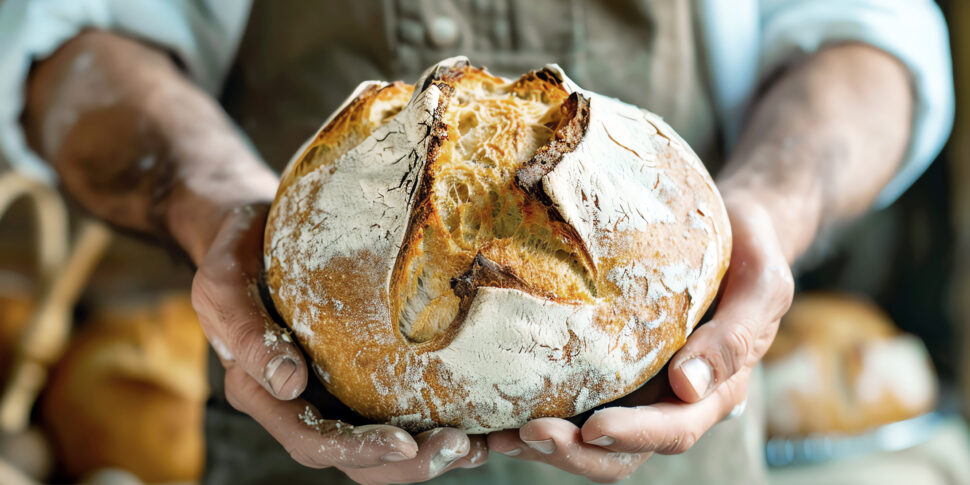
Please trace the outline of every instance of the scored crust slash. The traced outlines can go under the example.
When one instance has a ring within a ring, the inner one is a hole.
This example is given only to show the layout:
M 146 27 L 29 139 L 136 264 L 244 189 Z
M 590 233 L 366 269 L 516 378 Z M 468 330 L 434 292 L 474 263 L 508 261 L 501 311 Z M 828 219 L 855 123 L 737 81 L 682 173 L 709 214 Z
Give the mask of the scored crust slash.
M 655 114 L 579 88 L 556 66 L 548 66 L 511 81 L 494 75 L 457 57 L 432 66 L 416 84 L 371 82 L 363 83 L 296 155 L 286 170 L 267 222 L 264 254 L 267 287 L 279 314 L 327 378 L 326 389 L 363 416 L 415 431 L 449 425 L 472 433 L 518 427 L 534 417 L 575 415 L 631 392 L 652 377 L 684 342 L 712 300 L 729 261 L 731 236 L 726 211 L 710 176 L 688 145 Z

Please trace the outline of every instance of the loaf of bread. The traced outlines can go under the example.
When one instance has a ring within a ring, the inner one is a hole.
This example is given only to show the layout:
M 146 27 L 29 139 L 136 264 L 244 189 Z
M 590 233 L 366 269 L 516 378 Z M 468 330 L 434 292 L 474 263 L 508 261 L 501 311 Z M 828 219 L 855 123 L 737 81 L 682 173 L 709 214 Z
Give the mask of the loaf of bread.
M 629 393 L 656 373 L 683 343 L 713 299 L 731 254 L 731 235 L 726 212 L 713 181 L 689 146 L 658 115 L 579 88 L 553 65 L 510 81 L 469 65 L 465 58 L 452 58 L 431 67 L 416 84 L 365 82 L 300 150 L 285 171 L 267 223 L 264 246 L 266 281 L 275 306 L 313 361 L 313 367 L 329 391 L 361 415 L 416 431 L 436 426 L 454 426 L 473 433 L 517 427 L 535 417 L 569 417 Z
M 118 304 L 98 311 L 72 341 L 64 357 L 53 370 L 41 407 L 43 423 L 49 432 L 63 470 L 72 477 L 79 478 L 104 467 L 123 468 L 150 483 L 198 480 L 204 460 L 203 422 L 204 402 L 208 395 L 205 372 L 206 342 L 188 295 L 177 294 L 155 301 Z
M 777 337 L 764 359 L 766 380 L 767 430 L 772 437 L 802 437 L 812 434 L 856 434 L 878 426 L 918 416 L 932 410 L 936 400 L 938 384 L 928 353 L 919 339 L 898 330 L 884 312 L 872 303 L 859 297 L 833 293 L 806 293 L 797 296 L 781 324 Z

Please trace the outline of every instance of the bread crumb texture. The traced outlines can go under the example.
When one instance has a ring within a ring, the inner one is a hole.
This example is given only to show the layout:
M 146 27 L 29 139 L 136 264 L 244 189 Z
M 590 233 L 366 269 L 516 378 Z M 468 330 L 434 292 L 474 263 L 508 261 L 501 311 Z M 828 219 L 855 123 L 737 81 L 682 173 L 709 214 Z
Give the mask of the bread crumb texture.
M 724 207 L 709 175 L 691 149 L 657 115 L 577 87 L 557 66 L 548 66 L 511 81 L 470 66 L 465 58 L 451 58 L 431 67 L 416 84 L 364 82 L 296 155 L 285 172 L 267 224 L 265 246 L 266 281 L 277 309 L 309 354 L 329 391 L 365 417 L 415 430 L 451 425 L 473 433 L 512 428 L 541 416 L 569 417 L 628 393 L 652 377 L 679 348 L 713 298 L 730 256 L 730 230 Z

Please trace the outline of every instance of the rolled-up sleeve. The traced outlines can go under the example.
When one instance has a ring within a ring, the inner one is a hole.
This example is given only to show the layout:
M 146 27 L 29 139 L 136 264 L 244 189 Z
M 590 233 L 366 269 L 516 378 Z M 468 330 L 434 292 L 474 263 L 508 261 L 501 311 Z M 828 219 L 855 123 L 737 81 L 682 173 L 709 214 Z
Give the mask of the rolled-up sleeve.
M 178 58 L 187 73 L 203 88 L 213 93 L 219 90 L 233 58 L 248 16 L 250 2 L 242 0 L 228 2 L 217 0 L 5 0 L 0 3 L 0 159 L 4 159 L 15 168 L 42 181 L 51 182 L 54 178 L 52 171 L 27 145 L 20 121 L 24 103 L 26 82 L 32 62 L 45 58 L 84 29 L 92 28 L 117 31 L 159 46 Z
M 947 31 L 942 14 L 936 4 L 929 0 L 760 0 L 760 50 L 758 70 L 759 78 L 769 75 L 782 65 L 801 55 L 813 52 L 827 44 L 852 41 L 858 41 L 883 50 L 899 59 L 909 69 L 915 100 L 910 141 L 904 161 L 896 176 L 883 190 L 876 202 L 877 207 L 888 205 L 921 175 L 938 154 L 948 137 L 953 123 L 954 103 L 952 70 Z

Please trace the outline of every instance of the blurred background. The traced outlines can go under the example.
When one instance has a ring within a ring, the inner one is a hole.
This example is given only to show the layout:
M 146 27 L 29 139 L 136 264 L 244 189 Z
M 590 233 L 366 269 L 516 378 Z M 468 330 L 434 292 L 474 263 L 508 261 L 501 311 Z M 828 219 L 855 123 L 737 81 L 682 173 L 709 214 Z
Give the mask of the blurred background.
M 203 466 L 202 412 L 207 393 L 204 370 L 206 345 L 187 297 L 192 271 L 182 258 L 165 249 L 93 223 L 55 192 L 0 171 L 0 381 L 6 389 L 0 413 L 0 485 L 24 483 L 195 483 Z M 957 118 L 950 142 L 940 157 L 896 203 L 829 237 L 797 268 L 799 297 L 765 363 L 769 397 L 766 430 L 766 461 L 777 483 L 821 483 L 805 467 L 847 468 L 873 454 L 912 453 L 957 417 L 970 415 L 970 101 L 970 1 L 939 1 L 949 23 L 956 81 Z M 869 404 L 844 386 L 861 385 L 863 375 L 878 397 Z M 880 440 L 879 431 L 898 423 L 912 426 L 887 429 L 902 441 L 891 446 Z M 960 432 L 931 446 L 963 446 Z M 963 455 L 964 464 L 939 464 L 964 474 L 970 456 Z M 893 365 L 905 367 L 905 378 L 884 371 Z M 806 391 L 806 375 L 820 379 L 818 386 Z

